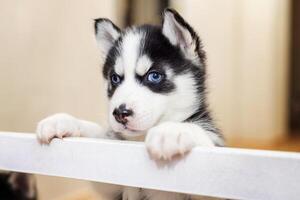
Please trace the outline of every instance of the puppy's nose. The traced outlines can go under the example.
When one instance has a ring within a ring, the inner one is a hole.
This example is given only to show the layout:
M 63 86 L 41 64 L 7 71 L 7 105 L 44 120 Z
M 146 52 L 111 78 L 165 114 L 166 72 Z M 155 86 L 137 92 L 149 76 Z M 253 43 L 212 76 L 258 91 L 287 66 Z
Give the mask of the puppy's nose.
M 126 124 L 128 120 L 127 117 L 131 116 L 133 115 L 133 111 L 130 109 L 126 109 L 126 105 L 125 104 L 121 104 L 119 107 L 114 109 L 113 114 L 117 122 L 118 122 L 124 125 Z

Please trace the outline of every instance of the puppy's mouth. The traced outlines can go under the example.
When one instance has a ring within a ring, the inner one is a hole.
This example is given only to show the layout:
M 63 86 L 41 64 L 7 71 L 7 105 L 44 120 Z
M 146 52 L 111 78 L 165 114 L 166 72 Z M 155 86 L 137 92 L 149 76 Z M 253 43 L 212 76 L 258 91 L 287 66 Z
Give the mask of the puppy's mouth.
M 124 128 L 126 130 L 133 132 L 143 132 L 146 130 L 138 129 L 134 128 L 129 126 L 130 125 L 124 125 L 123 129 Z
M 133 124 L 129 123 L 128 123 L 122 126 L 122 129 L 124 130 L 120 131 L 127 134 L 138 135 L 145 134 L 149 129 L 155 126 L 160 122 L 160 118 L 159 118 L 150 126 L 145 127 L 141 128 L 143 127 L 136 127 L 131 125 Z
M 123 130 L 119 131 L 119 133 L 124 137 L 128 139 L 133 138 L 139 137 L 145 135 L 147 131 L 145 130 L 141 130 L 130 128 L 126 126 L 123 127 Z

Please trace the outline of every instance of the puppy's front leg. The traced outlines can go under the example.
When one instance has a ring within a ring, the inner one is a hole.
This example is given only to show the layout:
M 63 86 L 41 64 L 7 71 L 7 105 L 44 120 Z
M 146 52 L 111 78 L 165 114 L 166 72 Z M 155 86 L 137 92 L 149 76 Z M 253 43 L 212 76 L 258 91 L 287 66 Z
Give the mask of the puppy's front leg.
M 151 157 L 157 160 L 161 159 L 168 160 L 177 155 L 182 155 L 190 151 L 193 147 L 198 146 L 206 146 L 211 147 L 215 146 L 215 142 L 211 136 L 212 133 L 209 132 L 197 124 L 185 122 L 179 123 L 181 122 L 164 122 L 150 129 L 147 134 L 145 141 L 147 149 Z
M 51 140 L 56 137 L 58 138 L 69 137 L 97 137 L 104 138 L 108 136 L 106 136 L 107 130 L 95 123 L 79 119 L 76 118 L 68 114 L 63 113 L 59 113 L 48 117 L 39 122 L 37 128 L 37 136 L 38 140 L 42 143 L 50 143 Z

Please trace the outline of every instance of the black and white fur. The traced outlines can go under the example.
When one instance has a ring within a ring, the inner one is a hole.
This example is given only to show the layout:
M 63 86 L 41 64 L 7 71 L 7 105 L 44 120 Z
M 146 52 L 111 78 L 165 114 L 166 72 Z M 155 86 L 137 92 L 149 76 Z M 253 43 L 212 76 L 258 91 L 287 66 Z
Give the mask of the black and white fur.
M 134 140 L 144 140 L 148 151 L 152 158 L 158 160 L 170 160 L 178 155 L 183 155 L 196 146 L 223 146 L 223 140 L 213 122 L 206 104 L 206 97 L 205 80 L 206 76 L 205 55 L 199 38 L 191 26 L 175 11 L 167 8 L 163 14 L 164 19 L 161 26 L 146 25 L 135 27 L 129 27 L 122 31 L 108 19 L 95 19 L 95 33 L 99 48 L 105 60 L 103 71 L 109 103 L 109 113 L 108 117 L 110 126 L 108 129 L 101 127 L 97 124 L 76 118 L 67 114 L 56 114 L 43 120 L 38 124 L 37 133 L 39 141 L 43 143 L 49 143 L 54 136 L 60 138 L 69 136 L 95 137 Z M 157 200 L 178 200 L 189 199 L 187 195 L 141 189 L 115 186 L 105 186 L 97 188 L 110 199 L 121 199 L 138 200 L 142 199 Z M 126 115 L 116 115 L 116 109 L 126 110 Z M 160 82 L 152 82 L 149 74 L 154 72 L 155 81 L 159 78 Z

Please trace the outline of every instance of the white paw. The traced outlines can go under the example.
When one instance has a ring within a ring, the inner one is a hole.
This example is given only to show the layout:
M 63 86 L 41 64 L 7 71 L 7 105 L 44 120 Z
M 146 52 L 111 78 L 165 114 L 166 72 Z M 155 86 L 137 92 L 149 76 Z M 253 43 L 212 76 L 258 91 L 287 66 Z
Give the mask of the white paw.
M 181 123 L 171 122 L 166 122 L 161 124 L 150 129 L 147 134 L 145 141 L 146 147 L 151 157 L 156 160 L 161 160 L 159 159 L 167 160 L 171 160 L 175 156 L 179 155 L 183 155 L 190 151 L 190 150 L 197 145 L 206 146 L 214 146 L 213 142 L 209 139 L 205 132 L 199 127 L 197 125 Z
M 37 128 L 36 133 L 37 131 L 37 137 L 40 143 L 44 143 L 46 144 L 50 143 L 52 139 L 56 137 L 58 138 L 69 137 L 73 137 L 80 136 L 80 127 L 79 120 L 72 116 L 67 114 L 61 113 L 59 113 L 46 118 L 39 122 Z

